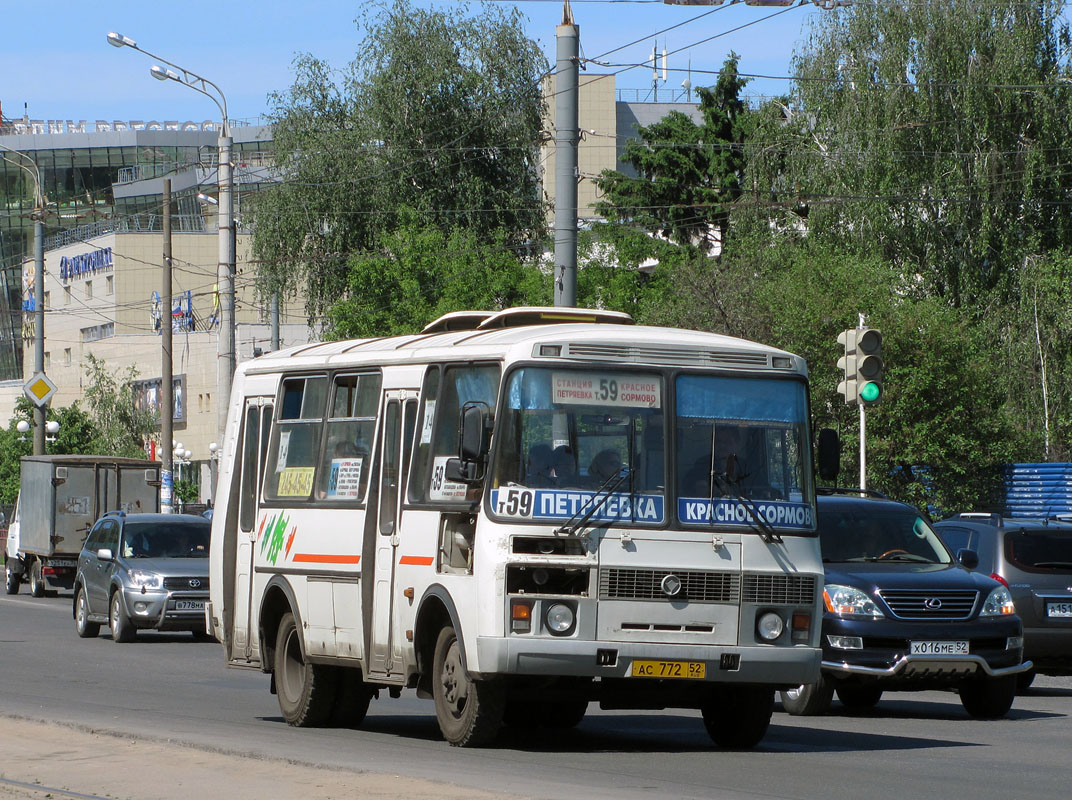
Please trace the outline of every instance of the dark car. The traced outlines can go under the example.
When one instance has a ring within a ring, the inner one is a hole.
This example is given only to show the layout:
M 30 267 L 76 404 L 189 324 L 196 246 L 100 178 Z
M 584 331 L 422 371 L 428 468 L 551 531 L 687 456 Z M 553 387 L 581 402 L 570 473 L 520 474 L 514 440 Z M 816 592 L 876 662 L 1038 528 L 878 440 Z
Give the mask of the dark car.
M 74 587 L 74 616 L 79 636 L 85 638 L 97 636 L 103 623 L 109 626 L 113 640 L 119 642 L 131 641 L 139 628 L 192 631 L 196 637 L 207 637 L 204 610 L 209 593 L 208 560 L 211 523 L 201 516 L 164 514 L 128 514 L 119 511 L 106 513 L 92 528 L 79 555 Z
M 842 704 L 856 709 L 874 706 L 886 690 L 958 689 L 964 708 L 975 718 L 1004 717 L 1015 698 L 1017 675 L 1031 666 L 1022 662 L 1022 628 L 1008 589 L 995 580 L 970 571 L 957 562 L 920 512 L 911 506 L 875 494 L 822 489 L 818 499 L 818 527 L 825 570 L 821 676 L 818 682 L 781 692 L 782 706 L 791 714 L 822 714 L 829 708 L 835 691 Z
M 999 514 L 964 513 L 935 524 L 935 529 L 952 551 L 968 550 L 978 556 L 977 572 L 991 576 L 1007 586 L 1024 627 L 1025 657 L 1033 662 L 1034 669 L 1022 675 L 1019 682 L 1022 689 L 1029 686 L 1036 672 L 1049 675 L 1072 675 L 1072 525 L 1065 520 L 1006 518 Z

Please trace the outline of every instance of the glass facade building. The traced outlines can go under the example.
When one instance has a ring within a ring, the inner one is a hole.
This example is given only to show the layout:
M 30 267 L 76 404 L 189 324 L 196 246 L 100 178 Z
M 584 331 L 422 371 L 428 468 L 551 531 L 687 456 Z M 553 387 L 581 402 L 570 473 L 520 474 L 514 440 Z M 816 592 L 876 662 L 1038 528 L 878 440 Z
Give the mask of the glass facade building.
M 22 379 L 24 308 L 23 262 L 33 257 L 35 191 L 33 178 L 17 164 L 26 160 L 6 151 L 15 150 L 30 158 L 39 170 L 47 203 L 45 221 L 46 250 L 110 231 L 160 230 L 162 222 L 161 193 L 164 176 L 172 178 L 172 224 L 175 231 L 204 230 L 205 222 L 197 192 L 217 193 L 217 132 L 210 129 L 166 130 L 109 130 L 67 133 L 25 133 L 26 126 L 4 120 L 0 127 L 0 261 L 0 380 Z M 260 182 L 268 179 L 272 133 L 267 126 L 232 124 L 236 216 L 244 193 L 256 189 Z

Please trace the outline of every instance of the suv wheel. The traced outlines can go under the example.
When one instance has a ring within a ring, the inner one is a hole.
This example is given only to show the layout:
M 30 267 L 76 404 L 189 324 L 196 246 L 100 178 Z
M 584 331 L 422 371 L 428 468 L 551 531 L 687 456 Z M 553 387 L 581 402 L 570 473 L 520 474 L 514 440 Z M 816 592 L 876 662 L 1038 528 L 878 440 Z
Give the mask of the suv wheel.
M 80 638 L 93 638 L 99 636 L 101 624 L 88 621 L 88 606 L 85 589 L 80 584 L 77 589 L 75 603 L 75 613 L 76 629 L 77 633 Z
M 1012 706 L 1016 692 L 1017 675 L 1004 677 L 966 680 L 960 685 L 959 692 L 963 707 L 971 716 L 981 719 L 994 719 L 1004 717 Z
M 828 710 L 832 701 L 834 687 L 820 675 L 818 681 L 813 684 L 805 684 L 792 689 L 780 691 L 780 697 L 784 710 L 791 715 L 806 716 L 816 716 L 825 714 Z
M 123 607 L 120 590 L 116 590 L 112 595 L 110 605 L 109 622 L 113 641 L 117 643 L 127 643 L 134 640 L 136 632 Z
M 884 691 L 879 686 L 863 684 L 865 685 L 851 685 L 839 686 L 836 690 L 839 701 L 846 707 L 852 709 L 866 709 L 873 708 L 879 701 Z

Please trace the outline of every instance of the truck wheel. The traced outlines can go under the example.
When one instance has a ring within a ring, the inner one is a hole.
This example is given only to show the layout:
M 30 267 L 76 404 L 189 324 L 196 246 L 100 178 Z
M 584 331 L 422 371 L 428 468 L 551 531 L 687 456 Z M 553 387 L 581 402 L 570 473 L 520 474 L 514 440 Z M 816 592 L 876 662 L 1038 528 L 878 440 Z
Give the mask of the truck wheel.
M 38 598 L 44 597 L 45 593 L 45 585 L 42 573 L 42 566 L 40 561 L 35 559 L 31 565 L 29 581 L 31 597 Z
M 9 559 L 6 563 L 6 594 L 10 595 L 14 595 L 18 593 L 21 582 L 19 575 L 13 569 L 12 561 Z
M 101 624 L 88 621 L 88 606 L 84 587 L 78 586 L 75 602 L 75 613 L 76 629 L 77 633 L 80 638 L 93 638 L 99 636 Z
M 117 643 L 128 643 L 134 640 L 136 632 L 123 607 L 120 591 L 116 590 L 111 596 L 109 619 L 111 632 L 113 641 Z
M 791 715 L 804 716 L 817 716 L 825 714 L 828 710 L 832 701 L 834 687 L 820 675 L 818 681 L 813 684 L 805 684 L 792 689 L 779 691 L 780 697 L 784 710 Z
M 733 686 L 714 691 L 701 707 L 704 724 L 712 740 L 721 747 L 739 749 L 752 748 L 761 741 L 767 731 L 773 710 L 774 694 L 773 689 L 761 687 Z
M 964 681 L 959 688 L 960 699 L 964 708 L 971 716 L 981 719 L 997 719 L 1005 716 L 1012 706 L 1016 693 L 1017 675 L 995 678 L 975 679 Z
M 338 678 L 337 668 L 325 665 L 317 665 L 307 662 L 302 655 L 300 636 L 293 614 L 288 611 L 281 619 L 277 634 L 274 658 L 274 676 L 277 695 L 280 708 L 287 723 L 296 727 L 313 727 L 325 724 L 330 719 L 337 694 Z
M 441 630 L 435 647 L 433 663 L 433 693 L 437 719 L 444 738 L 453 746 L 473 747 L 485 744 L 496 736 L 502 723 L 505 706 L 505 690 L 500 682 L 485 680 L 473 680 L 466 674 L 462 658 L 462 646 L 453 627 L 447 626 Z

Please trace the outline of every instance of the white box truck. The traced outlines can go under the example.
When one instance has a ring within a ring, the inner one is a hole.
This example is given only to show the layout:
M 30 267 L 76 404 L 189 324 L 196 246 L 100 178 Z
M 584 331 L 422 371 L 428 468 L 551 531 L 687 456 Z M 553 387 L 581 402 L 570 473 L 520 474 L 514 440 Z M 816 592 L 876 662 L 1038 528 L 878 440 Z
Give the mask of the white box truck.
M 29 582 L 31 594 L 36 597 L 61 590 L 72 591 L 78 556 L 91 526 L 106 511 L 121 510 L 131 513 L 154 513 L 159 511 L 160 463 L 141 459 L 87 455 L 23 456 L 21 463 L 20 492 L 9 528 L 6 546 L 6 592 L 16 595 L 22 582 Z

